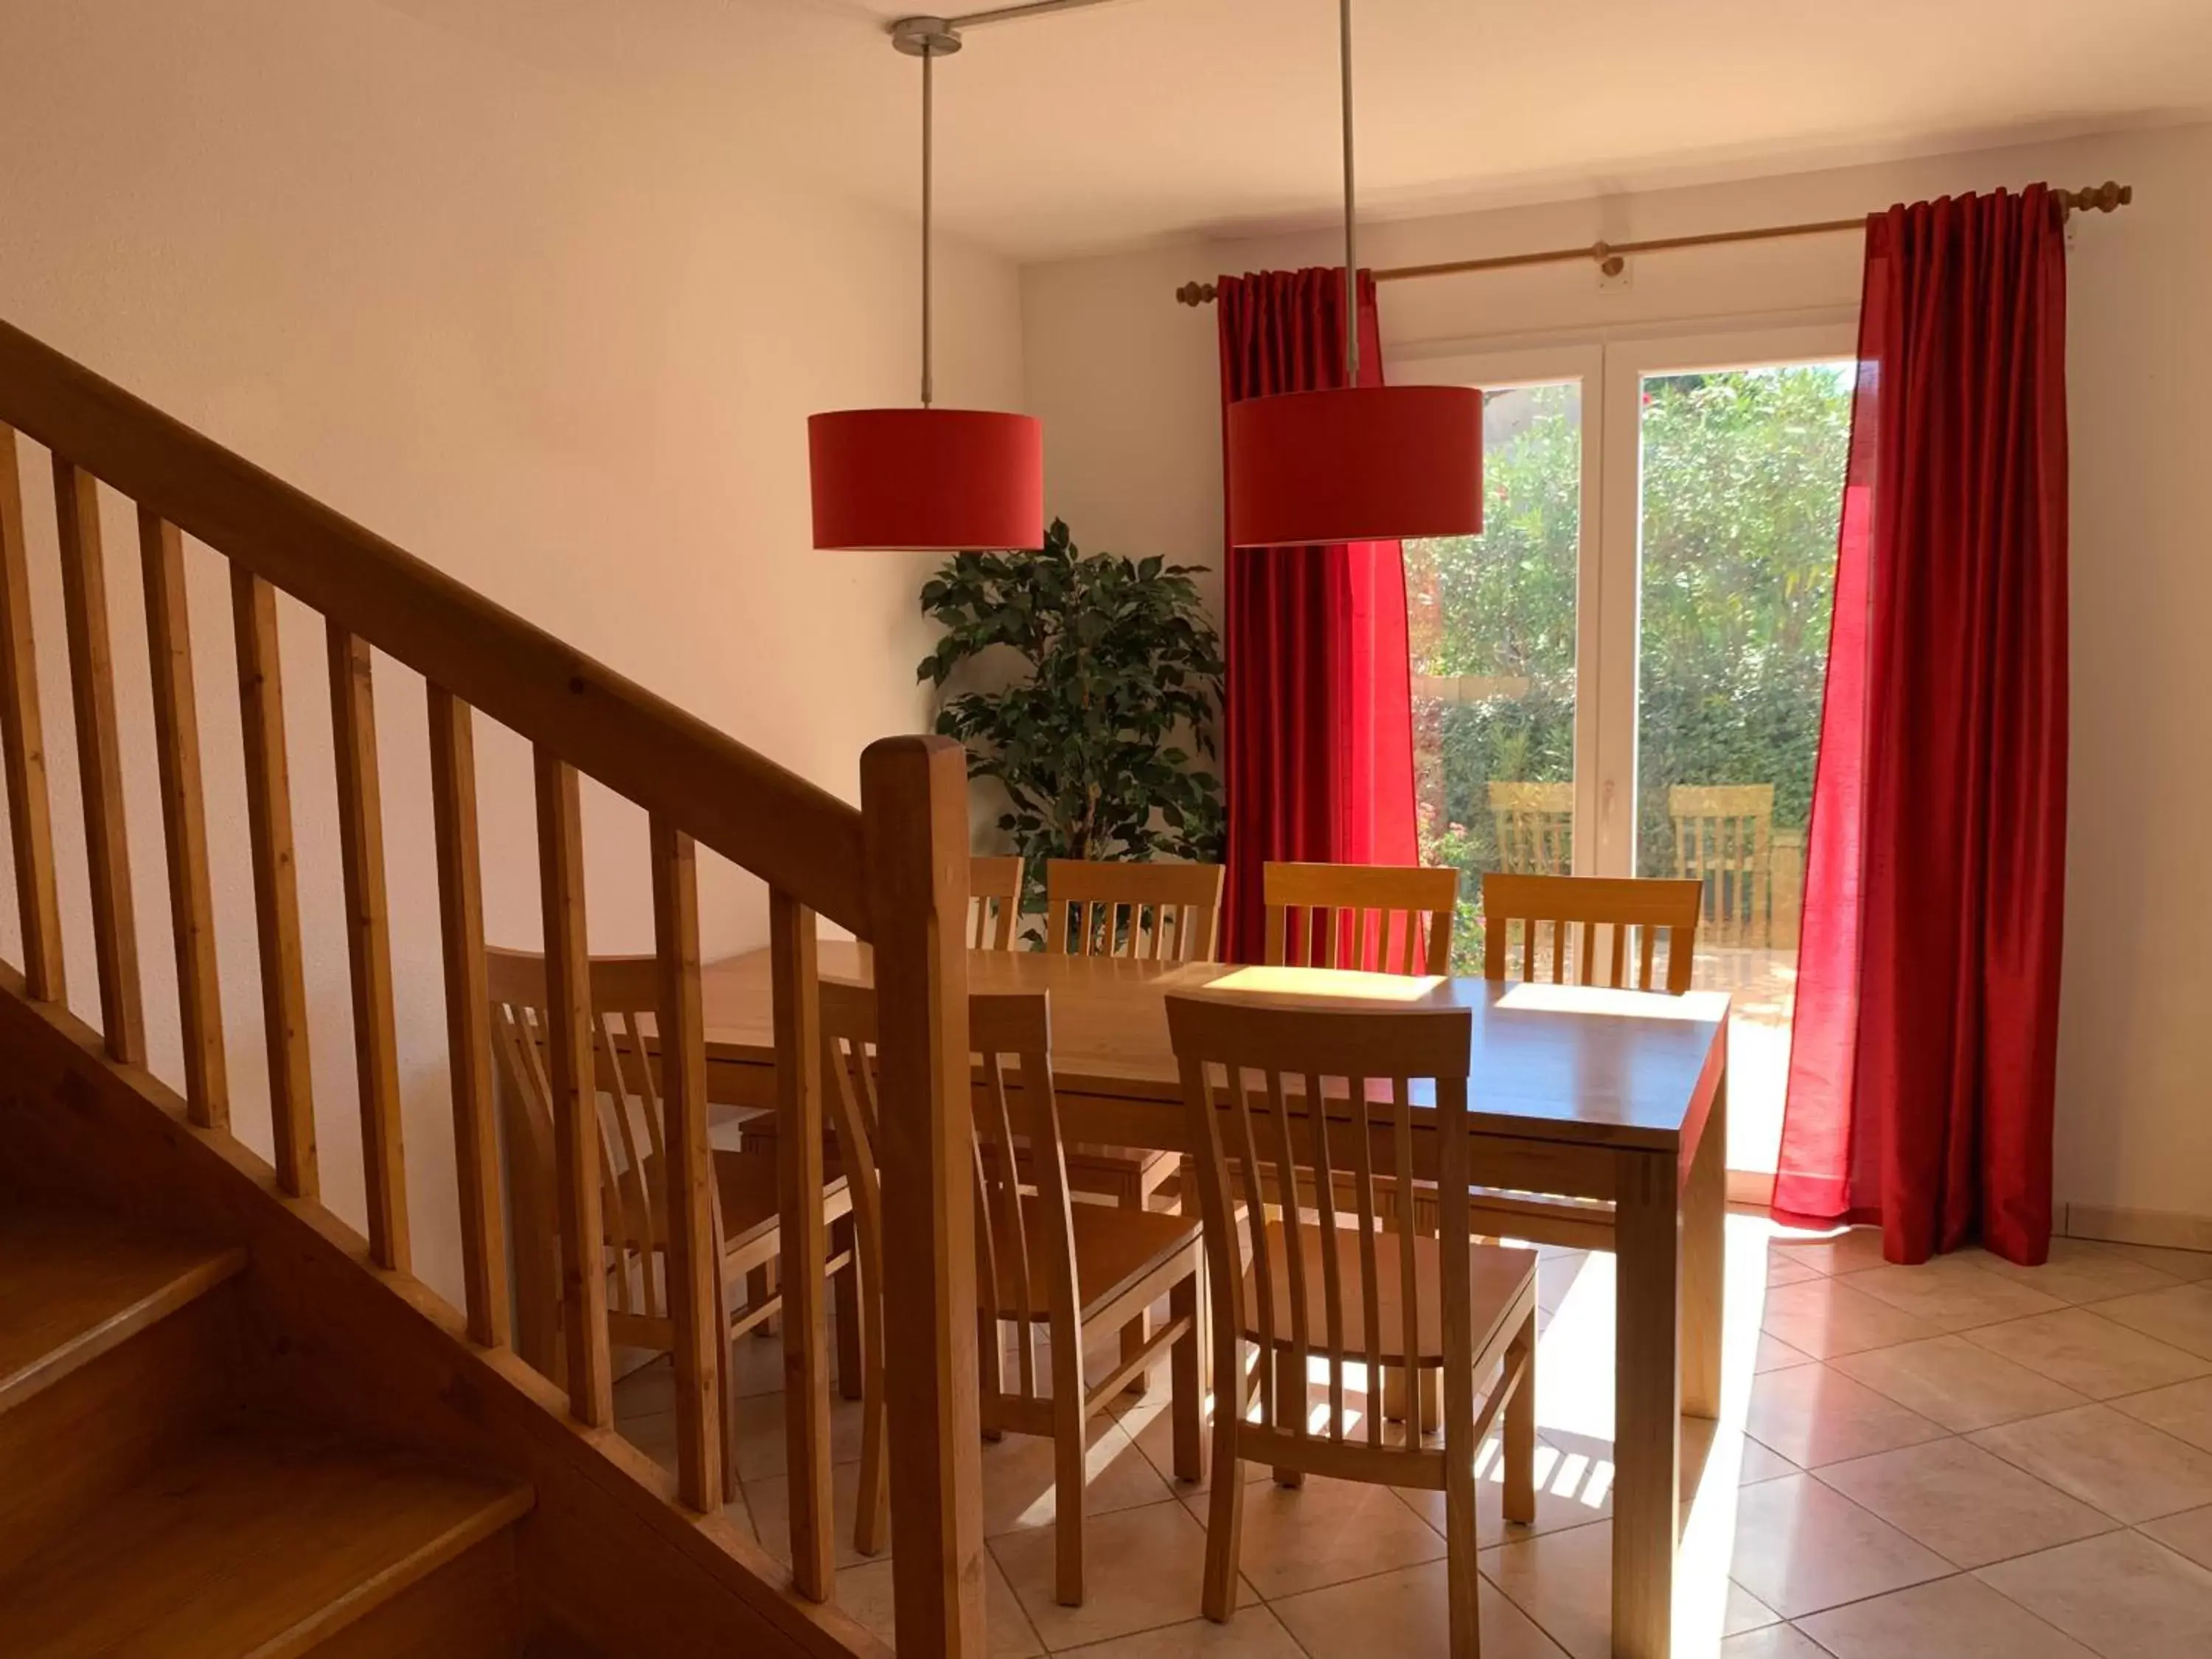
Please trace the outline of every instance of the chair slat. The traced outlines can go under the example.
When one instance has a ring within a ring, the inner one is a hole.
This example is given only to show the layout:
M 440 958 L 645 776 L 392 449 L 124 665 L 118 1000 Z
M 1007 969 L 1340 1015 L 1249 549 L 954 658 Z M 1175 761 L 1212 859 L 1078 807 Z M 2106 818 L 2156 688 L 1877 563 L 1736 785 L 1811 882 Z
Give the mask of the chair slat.
M 144 1063 L 145 1035 L 121 768 L 96 479 L 58 454 L 53 470 L 64 604 L 88 862 L 88 886 L 105 1048 L 110 1057 L 125 1065 Z
M 1150 960 L 1213 960 L 1217 956 L 1223 869 L 1213 864 L 1050 860 L 1047 863 L 1048 949 L 1054 953 L 1095 954 Z M 1150 936 L 1141 937 L 1144 912 L 1154 913 Z M 1071 934 L 1067 924 L 1070 909 L 1077 913 L 1077 929 Z M 1127 909 L 1127 933 L 1122 933 L 1119 914 Z
M 204 1128 L 228 1128 L 229 1119 L 228 1086 L 210 882 L 189 614 L 181 535 L 175 526 L 141 507 L 138 520 L 156 751 L 161 786 L 187 1107 L 190 1121 Z
M 492 1054 L 484 956 L 472 718 L 469 706 L 434 684 L 427 689 L 434 830 L 440 899 L 441 957 L 443 963 L 466 1316 L 471 1340 L 485 1346 L 505 1346 L 511 1339 L 498 1137 L 491 1073 Z
M 231 578 L 250 847 L 253 873 L 264 1021 L 276 1164 L 281 1186 L 294 1197 L 313 1198 L 319 1189 L 278 629 L 275 588 L 241 564 L 231 565 Z
M 589 1427 L 603 1427 L 612 1422 L 611 1373 L 605 1275 L 599 1271 L 604 1231 L 600 1174 L 594 1152 L 597 1126 L 580 790 L 577 771 L 541 745 L 533 749 L 545 954 L 548 1091 L 551 1106 L 570 1413 Z
M 0 423 L 0 753 L 4 755 L 5 784 L 24 962 L 25 991 L 34 1000 L 63 1002 L 66 994 L 62 936 L 43 736 L 16 436 L 14 428 Z
M 1310 1075 L 1305 1079 L 1303 1119 L 1312 1139 L 1312 1154 L 1323 1284 L 1323 1353 L 1340 1356 L 1346 1351 L 1343 1316 L 1343 1291 L 1339 1253 L 1334 1247 L 1340 1226 L 1335 1206 L 1334 1175 L 1322 1078 Z M 1328 1438 L 1341 1441 L 1344 1437 L 1344 1366 L 1333 1362 L 1328 1366 Z M 1360 1079 L 1352 1082 L 1353 1100 L 1358 1097 Z
M 379 756 L 374 717 L 372 653 L 367 641 L 330 623 L 326 629 L 332 714 L 343 886 L 346 908 L 357 1084 L 362 1126 L 364 1178 L 371 1255 L 380 1265 L 403 1272 L 410 1267 L 410 1235 L 385 868 Z

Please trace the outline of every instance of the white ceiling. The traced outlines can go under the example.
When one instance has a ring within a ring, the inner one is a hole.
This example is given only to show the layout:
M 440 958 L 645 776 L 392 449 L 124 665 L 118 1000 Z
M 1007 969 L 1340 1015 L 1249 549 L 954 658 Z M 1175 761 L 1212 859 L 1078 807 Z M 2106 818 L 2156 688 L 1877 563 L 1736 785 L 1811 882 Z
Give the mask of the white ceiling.
M 1355 15 L 1361 193 L 1364 211 L 1392 215 L 1575 197 L 2212 117 L 2212 0 L 1358 0 Z M 1339 191 L 1334 0 L 1115 0 L 1112 4 L 972 30 L 963 53 L 938 67 L 939 204 L 946 227 L 1023 259 L 1048 258 L 1188 233 L 1256 231 L 1327 221 Z M 884 21 L 915 9 L 901 0 L 381 0 L 386 4 L 618 94 L 726 125 L 731 143 L 770 143 L 834 187 L 903 206 L 915 201 L 920 68 L 882 40 Z

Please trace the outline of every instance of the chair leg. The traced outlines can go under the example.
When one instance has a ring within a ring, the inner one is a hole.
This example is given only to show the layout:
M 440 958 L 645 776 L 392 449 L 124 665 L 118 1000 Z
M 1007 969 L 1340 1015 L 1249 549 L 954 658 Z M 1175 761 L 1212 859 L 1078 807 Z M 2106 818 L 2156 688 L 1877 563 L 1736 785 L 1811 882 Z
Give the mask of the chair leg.
M 1480 1659 L 1479 1576 L 1474 1527 L 1448 1527 L 1447 1547 L 1448 1652 L 1450 1659 Z
M 1529 1524 L 1535 1520 L 1534 1462 L 1537 1337 L 1533 1315 L 1523 1325 L 1509 1348 L 1505 1364 L 1510 1371 L 1516 1364 L 1522 1366 L 1518 1382 L 1504 1407 L 1503 1438 L 1504 1485 L 1503 1510 L 1507 1521 Z
M 1203 1352 L 1206 1316 L 1201 1273 L 1195 1272 L 1170 1291 L 1170 1317 L 1188 1322 L 1188 1329 L 1170 1348 L 1171 1413 L 1173 1439 L 1173 1472 L 1177 1479 L 1194 1483 L 1202 1479 L 1206 1456 L 1203 1385 L 1204 1373 Z
M 849 1215 L 832 1224 L 830 1248 L 830 1255 L 847 1254 L 851 1257 L 847 1266 L 831 1277 L 836 1348 L 836 1376 L 842 1397 L 851 1401 L 865 1398 L 864 1361 L 861 1350 L 859 1256 L 854 1222 Z
M 1055 1591 L 1057 1602 L 1063 1607 L 1080 1607 L 1084 1601 L 1084 1544 L 1085 1500 L 1086 1427 L 1080 1398 L 1076 1396 L 1065 1404 L 1055 1401 Z
M 751 1269 L 746 1276 L 746 1304 L 748 1308 L 758 1308 L 775 1293 L 773 1262 Z M 757 1338 L 766 1339 L 777 1336 L 780 1320 L 772 1316 L 755 1327 L 752 1333 Z
M 1152 1334 L 1150 1310 L 1143 1311 L 1122 1328 L 1120 1340 L 1121 1358 L 1126 1362 L 1140 1352 Z M 1132 1177 L 1116 1197 L 1117 1208 L 1143 1212 L 1146 1207 L 1141 1178 Z M 1146 1371 L 1139 1371 L 1124 1390 L 1127 1398 L 1139 1399 L 1147 1395 L 1150 1378 Z
M 1216 1418 L 1211 1446 L 1209 1505 L 1202 1595 L 1202 1613 L 1214 1622 L 1225 1622 L 1234 1614 L 1240 1559 L 1243 1483 L 1237 1443 L 1246 1399 L 1241 1342 L 1218 1341 L 1212 1358 Z
M 862 1443 L 854 1528 L 854 1548 L 863 1555 L 874 1556 L 881 1552 L 888 1528 L 888 1470 L 886 1437 L 886 1407 L 883 1394 L 880 1366 L 871 1366 L 865 1371 L 866 1392 L 862 1407 Z
M 1310 1399 L 1307 1376 L 1287 1350 L 1276 1348 L 1261 1362 L 1273 1364 L 1276 1396 L 1276 1426 L 1288 1431 L 1291 1424 L 1303 1424 Z M 1273 1472 L 1276 1484 L 1293 1489 L 1304 1486 L 1304 1472 L 1278 1467 Z

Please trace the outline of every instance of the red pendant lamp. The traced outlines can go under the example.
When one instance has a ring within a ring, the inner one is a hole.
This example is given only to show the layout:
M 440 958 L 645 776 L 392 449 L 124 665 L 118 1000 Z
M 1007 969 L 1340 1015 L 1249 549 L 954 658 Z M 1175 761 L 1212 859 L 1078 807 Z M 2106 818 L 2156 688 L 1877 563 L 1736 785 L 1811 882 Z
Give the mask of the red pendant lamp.
M 1300 545 L 1477 534 L 1481 531 L 1481 393 L 1469 387 L 1360 386 L 1353 148 L 1351 0 L 1340 0 L 1346 246 L 1345 385 L 1340 388 L 1267 396 L 1232 404 L 1226 416 L 1226 478 L 1230 543 L 1236 547 Z
M 854 410 L 813 415 L 808 423 L 814 545 L 818 549 L 866 549 L 944 551 L 1038 549 L 1044 538 L 1041 426 L 1034 417 L 1002 412 L 933 408 L 931 270 L 933 59 L 959 51 L 962 39 L 947 19 L 919 16 L 900 21 L 890 32 L 896 49 L 922 62 L 922 363 L 920 407 Z

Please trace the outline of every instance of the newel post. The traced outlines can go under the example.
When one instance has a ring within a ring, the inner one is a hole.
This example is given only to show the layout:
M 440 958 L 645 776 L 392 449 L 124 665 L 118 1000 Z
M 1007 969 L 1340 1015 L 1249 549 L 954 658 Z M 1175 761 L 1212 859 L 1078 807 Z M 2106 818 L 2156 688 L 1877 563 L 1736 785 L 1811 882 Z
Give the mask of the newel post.
M 963 925 L 968 889 L 968 807 L 963 750 L 947 738 L 908 737 L 879 740 L 862 755 L 861 785 L 868 903 L 878 1005 L 884 1255 L 883 1279 L 896 1647 L 902 1659 L 980 1659 L 985 1650 L 979 1435 L 969 1055 Z

